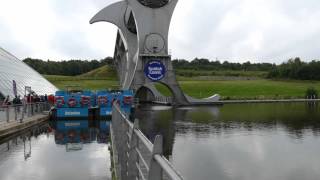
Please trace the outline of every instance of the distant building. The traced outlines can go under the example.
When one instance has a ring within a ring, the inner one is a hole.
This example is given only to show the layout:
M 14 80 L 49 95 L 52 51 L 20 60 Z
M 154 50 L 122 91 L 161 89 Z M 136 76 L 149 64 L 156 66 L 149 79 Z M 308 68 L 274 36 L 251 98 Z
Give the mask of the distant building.
M 0 47 L 0 99 L 9 95 L 11 100 L 14 96 L 13 80 L 15 82 L 17 95 L 24 96 L 26 86 L 31 87 L 32 91 L 39 95 L 50 94 L 54 94 L 57 88 L 43 77 L 37 72 L 26 64 L 11 54 Z

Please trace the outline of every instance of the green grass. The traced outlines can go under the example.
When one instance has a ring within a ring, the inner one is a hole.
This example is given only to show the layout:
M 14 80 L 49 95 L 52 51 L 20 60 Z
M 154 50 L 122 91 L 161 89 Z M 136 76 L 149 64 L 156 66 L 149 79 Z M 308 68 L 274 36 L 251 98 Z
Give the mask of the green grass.
M 45 75 L 44 77 L 58 88 L 60 89 L 64 89 L 68 86 L 79 86 L 79 88 L 84 89 L 97 90 L 102 89 L 115 88 L 119 87 L 118 85 L 118 81 L 116 80 L 114 80 L 99 78 L 82 77 L 76 76 L 63 76 L 49 75 Z
M 48 79 L 50 82 L 63 81 L 72 81 L 91 80 L 106 80 L 117 81 L 117 76 L 115 71 L 113 68 L 106 65 L 101 67 L 86 73 L 76 76 L 71 76 L 53 75 L 44 75 L 44 77 Z
M 184 92 L 193 97 L 202 98 L 210 96 L 216 93 L 221 95 L 223 99 L 281 99 L 300 98 L 304 98 L 306 90 L 310 87 L 315 87 L 320 92 L 320 82 L 300 81 L 279 81 L 260 79 L 262 80 L 250 80 L 228 81 L 180 81 L 179 83 Z
M 198 98 L 205 98 L 210 96 L 214 94 L 218 94 L 222 96 L 222 99 L 280 99 L 303 98 L 305 97 L 306 90 L 310 87 L 315 87 L 320 92 L 320 81 L 313 82 L 309 81 L 280 81 L 261 79 L 257 80 L 236 80 L 214 81 L 179 81 L 180 86 L 184 92 L 190 96 Z M 158 90 L 167 96 L 171 96 L 171 93 L 162 84 L 161 86 L 157 84 L 156 86 Z
M 113 89 L 117 89 L 119 88 L 118 81 L 106 80 L 68 80 L 64 80 L 62 81 L 51 81 L 56 87 L 60 89 L 64 89 L 68 86 L 80 86 L 78 87 L 82 89 L 93 90 L 98 90 L 109 89 L 109 88 Z M 50 82 L 50 79 L 49 80 Z
M 78 76 L 78 77 L 83 78 L 103 78 L 112 80 L 116 80 L 117 78 L 116 70 L 112 67 L 106 65 L 101 67 L 86 73 Z
M 280 81 L 270 80 L 259 78 L 244 78 L 234 79 L 229 76 L 222 76 L 222 78 L 215 79 L 213 75 L 209 78 L 191 77 L 180 77 L 178 78 L 180 86 L 185 93 L 193 97 L 200 98 L 208 97 L 214 94 L 220 94 L 223 99 L 281 99 L 300 98 L 304 98 L 306 91 L 309 87 L 313 87 L 320 93 L 320 81 L 292 81 L 286 80 Z M 59 88 L 63 89 L 67 86 L 78 86 L 84 89 L 98 90 L 100 89 L 119 88 L 115 72 L 107 66 L 105 66 L 82 75 L 73 77 L 71 76 L 44 75 L 47 79 Z M 171 94 L 167 87 L 158 83 L 155 86 L 165 95 L 170 97 Z M 253 77 L 262 72 L 251 72 Z
M 118 82 L 115 70 L 108 66 L 106 65 L 101 67 L 84 74 L 76 76 L 72 76 L 50 75 L 44 75 L 44 77 L 60 89 L 64 89 L 68 86 L 78 86 L 82 89 L 99 90 L 113 88 L 119 88 Z

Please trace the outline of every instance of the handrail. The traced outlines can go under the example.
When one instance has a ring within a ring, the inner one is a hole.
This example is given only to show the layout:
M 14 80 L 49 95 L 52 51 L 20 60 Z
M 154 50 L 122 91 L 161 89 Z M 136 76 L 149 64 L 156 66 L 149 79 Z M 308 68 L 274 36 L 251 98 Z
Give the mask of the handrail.
M 157 134 L 153 145 L 139 129 L 139 121 L 137 118 L 134 123 L 130 122 L 123 112 L 120 109 L 118 105 L 114 102 L 112 112 L 112 116 L 111 135 L 113 138 L 112 147 L 117 153 L 117 161 L 119 164 L 119 166 L 113 166 L 120 168 L 115 171 L 120 172 L 117 178 L 121 180 L 141 179 L 150 180 L 162 180 L 166 174 L 166 178 L 173 180 L 183 180 L 183 178 L 173 166 L 162 154 L 162 136 Z
M 173 98 L 171 97 L 159 96 L 155 96 L 154 101 L 156 103 L 157 103 L 172 104 L 173 100 Z
M 46 102 L 40 102 L 38 103 L 28 103 L 13 105 L 7 105 L 0 107 L 0 124 L 13 122 L 11 121 L 15 120 L 16 121 L 20 121 L 21 124 L 26 117 L 30 117 L 44 112 L 50 110 L 50 105 Z
M 180 172 L 177 172 L 168 160 L 164 157 L 157 154 L 154 158 L 155 158 L 155 159 L 163 169 L 167 169 L 166 170 L 167 175 L 172 179 L 183 179 L 183 177 L 178 173 Z

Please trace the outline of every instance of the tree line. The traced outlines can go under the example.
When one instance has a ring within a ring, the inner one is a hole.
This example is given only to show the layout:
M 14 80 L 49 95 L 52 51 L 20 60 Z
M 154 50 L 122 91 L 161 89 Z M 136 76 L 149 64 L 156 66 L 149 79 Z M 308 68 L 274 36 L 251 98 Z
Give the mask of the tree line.
M 310 80 L 320 80 L 320 61 L 314 60 L 310 62 L 303 62 L 298 56 L 297 58 L 289 59 L 288 61 L 278 65 L 270 63 L 253 63 L 249 62 L 241 63 L 234 63 L 226 61 L 210 61 L 209 59 L 201 58 L 196 58 L 190 61 L 183 59 L 176 59 L 172 60 L 173 67 L 180 73 L 186 73 L 185 71 L 178 71 L 181 70 L 191 70 L 187 73 L 193 72 L 208 71 L 208 72 L 213 72 L 208 75 L 215 75 L 215 71 L 262 71 L 267 72 L 267 78 L 280 79 L 287 79 Z M 100 60 L 80 60 L 58 61 L 53 61 L 49 60 L 45 61 L 38 59 L 27 58 L 22 60 L 41 74 L 52 75 L 58 75 L 73 76 L 82 74 L 90 71 L 100 67 L 104 65 L 113 65 L 114 62 L 112 57 L 107 57 Z
M 109 57 L 99 60 L 71 60 L 65 61 L 67 60 L 59 61 L 53 61 L 49 60 L 45 61 L 40 59 L 36 59 L 28 58 L 24 59 L 23 61 L 34 69 L 41 74 L 48 75 L 58 75 L 73 76 L 82 74 L 90 71 L 100 67 L 104 65 L 112 65 L 113 63 L 113 58 Z
M 320 80 L 320 61 L 314 60 L 310 62 L 304 62 L 298 57 L 291 59 L 277 66 L 271 70 L 268 74 L 268 78 L 283 79 L 288 79 L 307 80 Z
M 173 67 L 176 69 L 200 70 L 216 71 L 223 70 L 232 70 L 253 71 L 269 71 L 273 69 L 276 65 L 275 64 L 267 63 L 252 63 L 248 61 L 244 63 L 234 63 L 226 61 L 221 62 L 217 60 L 215 61 L 210 61 L 209 59 L 199 58 L 195 58 L 194 60 L 190 61 L 189 61 L 182 59 L 176 59 L 172 61 Z

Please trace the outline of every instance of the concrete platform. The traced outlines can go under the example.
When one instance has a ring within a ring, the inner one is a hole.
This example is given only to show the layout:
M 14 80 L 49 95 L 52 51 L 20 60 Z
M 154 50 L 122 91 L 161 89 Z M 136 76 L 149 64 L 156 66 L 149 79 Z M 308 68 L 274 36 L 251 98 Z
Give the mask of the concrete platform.
M 12 121 L 8 123 L 4 122 L 0 124 L 0 138 L 2 138 L 6 137 L 23 130 L 46 121 L 49 120 L 49 115 L 47 114 L 40 114 L 24 119 L 22 123 L 21 123 L 18 121 Z
M 277 100 L 228 100 L 220 101 L 224 104 L 234 104 L 241 103 L 239 104 L 248 103 L 286 103 L 303 102 L 320 102 L 320 99 L 281 99 Z

